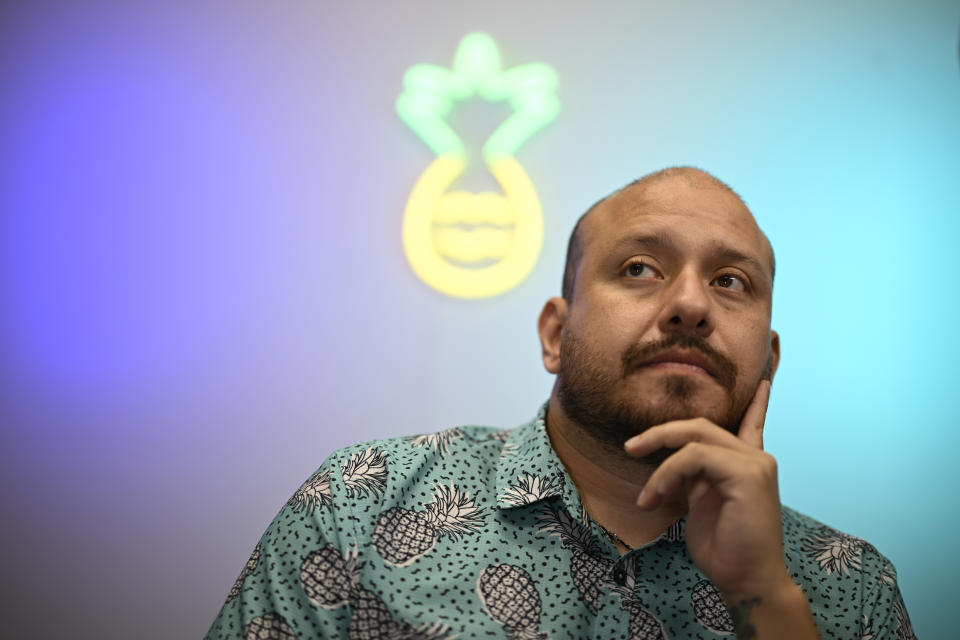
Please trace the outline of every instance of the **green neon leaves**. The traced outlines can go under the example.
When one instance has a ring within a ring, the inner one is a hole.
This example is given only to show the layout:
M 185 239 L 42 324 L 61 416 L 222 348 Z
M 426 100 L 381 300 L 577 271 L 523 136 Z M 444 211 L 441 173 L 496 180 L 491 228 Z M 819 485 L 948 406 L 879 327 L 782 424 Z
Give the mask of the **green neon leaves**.
M 544 63 L 527 64 L 503 70 L 496 44 L 489 35 L 473 32 L 463 38 L 456 53 L 452 69 L 422 63 L 409 68 L 403 79 L 404 89 L 395 103 L 399 116 L 437 155 L 416 183 L 408 199 L 403 222 L 403 247 L 412 269 L 426 284 L 447 295 L 468 299 L 485 298 L 507 292 L 528 276 L 537 260 L 543 242 L 543 214 L 535 188 L 513 153 L 533 134 L 557 116 L 559 109 L 556 72 Z M 507 101 L 513 112 L 490 136 L 482 147 L 483 162 L 504 193 L 450 190 L 468 167 L 466 148 L 459 136 L 444 120 L 456 103 L 476 96 L 490 102 Z
M 504 156 L 512 156 L 529 137 L 556 117 L 559 111 L 559 102 L 556 96 L 557 76 L 553 68 L 541 63 L 530 63 L 502 70 L 498 49 L 492 38 L 485 33 L 471 33 L 463 38 L 458 48 L 452 69 L 428 64 L 415 64 L 406 73 L 403 80 L 404 89 L 396 103 L 398 115 L 438 156 L 450 154 L 464 155 L 466 151 L 462 140 L 444 120 L 454 103 L 476 96 L 491 102 L 507 101 L 515 112 L 496 129 L 483 146 L 483 158 L 488 163 Z

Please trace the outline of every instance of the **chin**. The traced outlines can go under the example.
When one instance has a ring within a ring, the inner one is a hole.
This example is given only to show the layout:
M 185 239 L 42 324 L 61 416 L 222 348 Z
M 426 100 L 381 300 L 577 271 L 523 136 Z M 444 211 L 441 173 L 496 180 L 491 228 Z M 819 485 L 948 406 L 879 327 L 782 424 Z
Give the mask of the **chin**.
M 687 406 L 714 407 L 728 404 L 729 400 L 727 396 L 719 386 L 687 375 L 672 375 L 663 377 L 656 386 L 655 395 L 663 402 Z
M 687 376 L 671 376 L 661 379 L 654 388 L 638 389 L 631 400 L 626 402 L 640 412 L 650 414 L 649 420 L 657 420 L 661 423 L 676 420 L 684 420 L 703 417 L 721 426 L 725 426 L 730 409 L 730 399 L 720 388 L 713 388 Z M 638 397 L 642 402 L 636 403 Z

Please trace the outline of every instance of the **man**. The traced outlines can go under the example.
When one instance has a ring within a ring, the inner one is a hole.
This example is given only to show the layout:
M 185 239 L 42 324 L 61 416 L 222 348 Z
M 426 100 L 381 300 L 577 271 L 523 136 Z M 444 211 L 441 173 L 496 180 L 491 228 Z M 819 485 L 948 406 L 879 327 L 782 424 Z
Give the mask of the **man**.
M 570 239 L 562 297 L 547 300 L 538 323 L 544 366 L 558 377 L 549 401 L 532 422 L 511 431 L 465 426 L 436 434 L 368 443 L 336 452 L 295 494 L 263 535 L 210 631 L 208 638 L 654 638 L 885 639 L 914 637 L 891 563 L 870 545 L 780 505 L 775 460 L 762 449 L 765 411 L 780 355 L 779 337 L 770 327 L 774 266 L 773 250 L 741 199 L 716 178 L 693 168 L 673 168 L 646 176 L 597 203 L 580 219 Z

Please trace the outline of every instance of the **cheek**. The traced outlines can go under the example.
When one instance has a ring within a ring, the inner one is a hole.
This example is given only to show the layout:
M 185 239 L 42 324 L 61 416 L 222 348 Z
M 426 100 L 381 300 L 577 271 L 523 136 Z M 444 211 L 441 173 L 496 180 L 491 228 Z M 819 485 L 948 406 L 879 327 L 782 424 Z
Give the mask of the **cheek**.
M 604 289 L 588 290 L 572 307 L 568 325 L 577 337 L 588 344 L 590 350 L 606 364 L 618 366 L 622 363 L 624 354 L 632 347 L 663 338 L 657 329 L 657 313 L 659 308 L 655 301 L 627 297 Z
M 629 344 L 639 342 L 649 338 L 649 334 L 656 329 L 657 310 L 654 306 L 637 301 L 625 302 L 618 300 L 596 305 L 583 317 L 585 327 L 589 327 L 591 337 L 598 339 L 606 339 L 623 344 Z
M 628 339 L 616 333 L 608 327 L 598 324 L 588 323 L 575 329 L 571 328 L 565 339 L 574 341 L 578 344 L 574 356 L 582 366 L 604 372 L 608 375 L 618 376 L 623 366 L 623 354 L 628 348 L 630 343 Z
M 737 394 L 745 393 L 744 389 L 750 387 L 750 392 L 755 391 L 755 385 L 769 369 L 771 352 L 770 345 L 769 331 L 761 327 L 754 331 L 752 327 L 742 327 L 743 331 L 729 336 L 727 344 L 731 345 L 726 354 L 733 361 L 737 368 Z
M 769 372 L 771 364 L 769 344 L 765 343 L 757 346 L 748 353 L 744 354 L 740 362 L 739 380 L 739 384 L 749 388 L 749 392 L 753 393 L 758 382 L 762 379 L 769 377 Z
M 592 344 L 613 341 L 615 336 L 619 335 L 624 327 L 630 325 L 623 317 L 611 313 L 603 307 L 598 305 L 583 305 L 577 313 L 571 316 L 571 322 L 566 326 L 578 337 Z

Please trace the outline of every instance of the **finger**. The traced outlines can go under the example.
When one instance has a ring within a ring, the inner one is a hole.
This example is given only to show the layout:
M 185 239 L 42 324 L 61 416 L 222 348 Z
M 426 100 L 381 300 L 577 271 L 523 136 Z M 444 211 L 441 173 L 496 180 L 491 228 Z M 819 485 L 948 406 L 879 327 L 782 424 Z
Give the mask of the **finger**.
M 754 447 L 747 444 L 730 432 L 704 418 L 696 418 L 691 420 L 685 420 L 673 421 L 652 427 L 640 434 L 631 438 L 625 443 L 624 447 L 627 454 L 634 457 L 641 457 L 665 447 L 677 449 L 691 442 L 699 442 L 737 449 L 749 449 Z
M 710 482 L 701 476 L 692 480 L 689 480 L 684 483 L 684 489 L 687 495 L 688 506 L 693 507 L 711 488 Z
M 748 461 L 742 453 L 732 451 L 728 448 L 700 443 L 691 443 L 672 455 L 658 467 L 648 480 L 637 500 L 638 507 L 647 508 L 655 508 L 664 498 L 672 496 L 686 486 L 691 488 L 699 487 L 698 491 L 703 491 L 700 479 L 714 487 L 741 474 Z
M 771 383 L 767 380 L 761 380 L 753 398 L 745 413 L 739 429 L 738 436 L 740 440 L 755 448 L 763 449 L 763 432 L 766 414 L 770 396 Z

